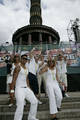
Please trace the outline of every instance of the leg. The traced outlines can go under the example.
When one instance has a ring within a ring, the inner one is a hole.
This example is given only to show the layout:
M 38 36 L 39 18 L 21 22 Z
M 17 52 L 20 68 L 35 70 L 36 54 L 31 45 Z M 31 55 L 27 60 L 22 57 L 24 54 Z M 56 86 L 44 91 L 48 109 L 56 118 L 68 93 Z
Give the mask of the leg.
M 50 112 L 50 114 L 54 115 L 55 114 L 58 112 L 57 109 L 55 96 L 53 86 L 52 85 L 48 85 L 47 88 L 47 92 L 49 99 Z
M 67 96 L 66 95 L 67 89 L 67 76 L 64 72 L 64 74 L 62 74 L 62 82 L 63 82 L 65 86 L 64 85 L 63 97 Z
M 11 107 L 13 105 L 14 101 L 14 95 L 12 95 L 9 91 L 10 98 L 10 102 L 9 107 Z M 9 87 L 11 91 L 11 84 L 9 84 Z
M 37 95 L 38 93 L 38 83 L 37 78 L 34 74 L 30 73 L 29 72 L 28 79 L 29 77 L 30 86 L 32 90 L 34 93 L 35 94 Z
M 24 105 L 24 101 L 25 97 L 24 92 L 24 88 L 20 88 L 20 89 L 15 90 L 15 94 L 16 98 L 17 106 L 14 118 L 14 120 L 22 120 L 23 113 Z
M 56 103 L 58 108 L 60 108 L 61 107 L 62 95 L 60 88 L 57 82 L 57 80 L 55 83 L 54 90 L 56 97 Z
M 44 72 L 43 77 L 43 81 L 45 93 L 45 96 L 47 96 L 46 85 L 46 74 Z
M 31 103 L 30 110 L 28 117 L 28 120 L 38 120 L 36 119 L 37 109 L 38 101 L 34 94 L 30 88 L 26 88 L 26 92 L 25 90 L 26 95 L 26 99 Z
M 41 75 L 38 75 L 38 80 L 39 92 L 39 97 L 41 94 L 41 85 L 42 79 Z

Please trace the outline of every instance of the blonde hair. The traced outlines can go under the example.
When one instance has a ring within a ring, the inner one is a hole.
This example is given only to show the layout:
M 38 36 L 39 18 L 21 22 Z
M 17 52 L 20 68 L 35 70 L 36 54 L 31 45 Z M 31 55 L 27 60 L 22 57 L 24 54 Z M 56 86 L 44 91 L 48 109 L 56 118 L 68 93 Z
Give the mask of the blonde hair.
M 56 62 L 53 58 L 52 60 L 48 60 L 47 62 L 48 66 L 49 67 L 52 62 L 54 67 L 56 64 Z

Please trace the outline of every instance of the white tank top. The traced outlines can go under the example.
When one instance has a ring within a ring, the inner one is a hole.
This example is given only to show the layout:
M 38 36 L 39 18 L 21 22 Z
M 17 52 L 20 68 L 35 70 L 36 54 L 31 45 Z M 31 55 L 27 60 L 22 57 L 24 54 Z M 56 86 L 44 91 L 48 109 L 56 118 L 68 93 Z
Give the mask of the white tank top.
M 67 71 L 67 66 L 66 61 L 62 60 L 63 61 L 57 61 L 57 65 L 56 65 L 58 73 L 60 74 L 61 73 L 66 73 Z
M 55 68 L 52 70 L 50 70 L 49 67 L 46 75 L 47 75 L 47 81 L 46 81 L 49 85 L 49 83 L 53 83 L 56 79 L 56 68 Z
M 28 69 L 27 68 L 25 69 L 20 66 L 21 69 L 18 75 L 16 82 L 16 88 L 21 87 L 27 87 L 27 83 L 26 79 L 28 74 Z

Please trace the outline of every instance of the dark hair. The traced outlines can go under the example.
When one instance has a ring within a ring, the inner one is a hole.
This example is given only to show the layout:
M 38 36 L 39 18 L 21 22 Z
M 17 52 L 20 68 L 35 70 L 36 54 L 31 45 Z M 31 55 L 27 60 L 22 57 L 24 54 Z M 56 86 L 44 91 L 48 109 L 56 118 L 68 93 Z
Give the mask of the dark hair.
M 20 58 L 26 57 L 27 60 L 27 55 L 25 54 L 20 56 L 22 57 Z
M 61 54 L 59 54 L 58 57 L 63 57 L 63 55 Z
M 16 62 L 16 58 L 19 58 L 20 60 L 20 56 L 16 55 L 15 55 L 13 59 L 14 64 Z

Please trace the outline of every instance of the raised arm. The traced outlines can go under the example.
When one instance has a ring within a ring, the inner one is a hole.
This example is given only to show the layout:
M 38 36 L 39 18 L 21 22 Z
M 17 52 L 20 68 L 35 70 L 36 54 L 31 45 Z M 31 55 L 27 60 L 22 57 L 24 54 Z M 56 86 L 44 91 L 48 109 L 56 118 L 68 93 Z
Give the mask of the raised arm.
M 35 48 L 33 48 L 29 53 L 29 57 L 32 58 L 34 57 L 34 52 Z
M 43 74 L 43 73 L 48 71 L 48 66 L 46 64 L 41 70 L 40 68 L 39 74 Z

